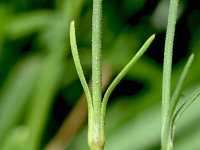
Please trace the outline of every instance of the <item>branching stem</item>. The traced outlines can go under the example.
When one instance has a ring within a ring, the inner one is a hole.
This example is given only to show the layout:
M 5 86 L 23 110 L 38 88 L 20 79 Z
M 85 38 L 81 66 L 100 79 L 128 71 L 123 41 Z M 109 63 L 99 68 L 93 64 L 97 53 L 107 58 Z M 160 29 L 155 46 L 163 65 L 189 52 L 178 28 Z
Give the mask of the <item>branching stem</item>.
M 145 43 L 141 48 L 131 60 L 119 74 L 111 84 L 107 90 L 102 103 L 102 67 L 101 44 L 102 46 L 101 39 L 101 23 L 102 13 L 101 15 L 102 9 L 102 0 L 93 0 L 93 4 L 92 27 L 92 94 L 90 94 L 90 91 L 85 79 L 83 71 L 81 65 L 78 53 L 78 49 L 77 49 L 75 33 L 74 21 L 72 21 L 70 28 L 70 40 L 73 58 L 74 58 L 75 66 L 85 92 L 87 99 L 89 112 L 88 110 L 88 142 L 90 149 L 91 150 L 103 150 L 104 148 L 105 141 L 104 128 L 104 121 L 107 102 L 109 97 L 111 93 L 124 76 L 126 75 L 131 68 L 136 62 L 144 53 L 150 45 L 155 37 L 155 35 L 152 35 Z

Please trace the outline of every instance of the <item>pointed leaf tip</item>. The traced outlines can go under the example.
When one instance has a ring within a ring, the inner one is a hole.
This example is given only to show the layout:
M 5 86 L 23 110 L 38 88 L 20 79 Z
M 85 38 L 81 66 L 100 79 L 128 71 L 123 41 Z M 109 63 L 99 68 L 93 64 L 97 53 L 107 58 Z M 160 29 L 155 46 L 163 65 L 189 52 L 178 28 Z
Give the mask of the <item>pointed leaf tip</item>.
M 73 19 L 70 24 L 70 28 L 72 28 L 73 26 L 73 29 L 75 25 L 75 21 Z
M 195 54 L 193 52 L 190 56 L 191 59 L 193 60 L 195 56 Z
M 150 38 L 153 40 L 155 39 L 155 32 L 153 35 L 152 34 Z

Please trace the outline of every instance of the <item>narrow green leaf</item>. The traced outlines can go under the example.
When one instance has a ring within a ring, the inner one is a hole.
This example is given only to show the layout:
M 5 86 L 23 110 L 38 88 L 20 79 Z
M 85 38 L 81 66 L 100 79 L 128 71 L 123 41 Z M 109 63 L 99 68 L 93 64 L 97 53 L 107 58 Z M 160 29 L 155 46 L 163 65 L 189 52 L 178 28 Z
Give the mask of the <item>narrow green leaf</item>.
M 174 115 L 172 119 L 172 137 L 173 137 L 176 124 L 178 120 L 183 114 L 187 109 L 200 95 L 200 87 L 196 89 L 191 95 L 178 109 Z
M 187 76 L 192 63 L 194 58 L 194 54 L 191 54 L 191 55 L 188 60 L 183 70 L 177 85 L 175 90 L 171 99 L 169 112 L 169 116 L 172 117 L 174 113 L 174 109 L 175 110 L 179 99 L 183 88 L 183 85 Z
M 172 122 L 173 118 L 174 113 L 175 115 L 175 110 L 177 106 L 177 104 L 180 98 L 181 93 L 183 88 L 183 85 L 188 74 L 192 63 L 194 58 L 194 54 L 191 54 L 191 55 L 188 60 L 183 70 L 178 82 L 175 90 L 172 97 L 170 102 L 170 106 L 168 114 L 168 117 L 166 121 L 169 125 L 169 130 L 171 137 L 171 141 L 173 141 L 174 129 L 173 120 Z
M 148 48 L 154 39 L 155 38 L 155 34 L 152 35 L 152 36 L 148 38 L 148 39 L 139 50 L 130 61 L 123 69 L 113 81 L 110 85 L 106 91 L 106 92 L 103 99 L 101 113 L 102 111 L 102 119 L 104 118 L 107 104 L 109 98 L 111 94 L 114 89 L 123 78 L 128 72 L 134 64 L 138 61 Z
M 89 88 L 86 81 L 82 68 L 80 61 L 80 60 L 77 47 L 76 41 L 75 28 L 75 24 L 73 20 L 70 25 L 70 41 L 72 53 L 76 69 L 82 85 L 87 98 L 88 104 L 88 106 L 89 112 L 91 108 L 92 110 L 93 105 L 92 104 L 92 99 Z

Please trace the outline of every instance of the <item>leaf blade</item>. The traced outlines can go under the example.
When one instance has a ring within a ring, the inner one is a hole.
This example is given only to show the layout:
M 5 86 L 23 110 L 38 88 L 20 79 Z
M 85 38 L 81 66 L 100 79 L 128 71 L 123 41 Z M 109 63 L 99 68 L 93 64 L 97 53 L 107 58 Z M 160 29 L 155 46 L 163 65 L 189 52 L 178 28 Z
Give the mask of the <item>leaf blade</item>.
M 92 109 L 93 105 L 92 104 L 92 99 L 89 88 L 84 75 L 83 70 L 81 65 L 79 56 L 78 51 L 77 45 L 76 42 L 75 28 L 75 24 L 73 20 L 70 25 L 70 42 L 72 53 L 72 54 L 74 61 L 77 72 L 82 85 L 87 98 L 88 104 L 88 108 L 89 110 Z
M 200 87 L 196 89 L 191 95 L 178 109 L 174 115 L 172 121 L 172 126 L 173 124 L 172 131 L 172 137 L 174 133 L 175 126 L 177 122 L 183 114 L 189 107 L 200 95 Z
M 139 50 L 133 57 L 129 62 L 122 70 L 113 81 L 108 88 L 105 93 L 104 97 L 103 97 L 101 113 L 102 113 L 102 120 L 105 116 L 105 113 L 108 100 L 111 94 L 114 89 L 123 78 L 128 72 L 134 64 L 138 61 L 148 48 L 153 41 L 155 37 L 155 34 L 154 34 L 147 39 L 147 40 Z
M 175 110 L 179 99 L 183 88 L 183 85 L 185 81 L 191 67 L 192 63 L 194 59 L 194 54 L 191 54 L 182 72 L 176 87 L 171 99 L 170 106 L 169 114 L 171 118 L 173 115 Z

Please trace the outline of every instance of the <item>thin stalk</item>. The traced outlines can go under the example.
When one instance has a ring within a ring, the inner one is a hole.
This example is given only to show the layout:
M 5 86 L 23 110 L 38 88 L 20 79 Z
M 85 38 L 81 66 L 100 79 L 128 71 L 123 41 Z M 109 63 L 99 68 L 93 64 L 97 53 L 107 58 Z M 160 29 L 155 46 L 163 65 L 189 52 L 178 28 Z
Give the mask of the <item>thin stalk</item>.
M 104 135 L 104 129 L 101 128 L 101 104 L 102 96 L 101 92 L 102 84 L 102 64 L 101 47 L 102 43 L 101 42 L 101 29 L 102 13 L 101 15 L 102 9 L 102 0 L 93 0 L 93 5 L 92 24 L 92 92 L 93 108 L 93 112 L 89 112 L 89 122 L 88 141 L 91 150 L 103 150 L 104 148 L 104 140 L 105 142 Z
M 172 63 L 173 45 L 175 31 L 175 27 L 177 15 L 178 0 L 170 0 L 169 12 L 168 19 L 167 31 L 166 35 L 165 46 L 164 59 L 163 76 L 162 95 L 162 131 L 161 142 L 162 150 L 171 150 L 172 148 L 172 144 L 169 137 L 169 127 L 166 123 L 168 113 L 169 109 L 170 99 L 171 93 L 170 95 L 171 85 L 171 73 Z
M 75 26 L 75 24 L 73 20 L 70 25 L 70 42 L 72 53 L 72 54 L 74 61 L 77 72 L 82 85 L 87 98 L 88 108 L 89 112 L 90 111 L 93 109 L 92 102 L 92 98 L 90 92 L 90 90 L 87 84 L 83 71 L 80 61 L 79 54 L 78 55 L 78 50 L 76 42 Z
M 101 44 L 102 46 L 101 39 L 101 11 L 102 7 L 101 0 L 93 0 L 93 7 L 92 26 L 92 87 L 94 110 L 95 110 L 99 111 L 101 106 L 101 101 L 102 97 L 101 93 L 102 81 L 102 76 L 101 78 L 102 72 L 102 63 L 101 58 L 102 60 L 101 51 Z

